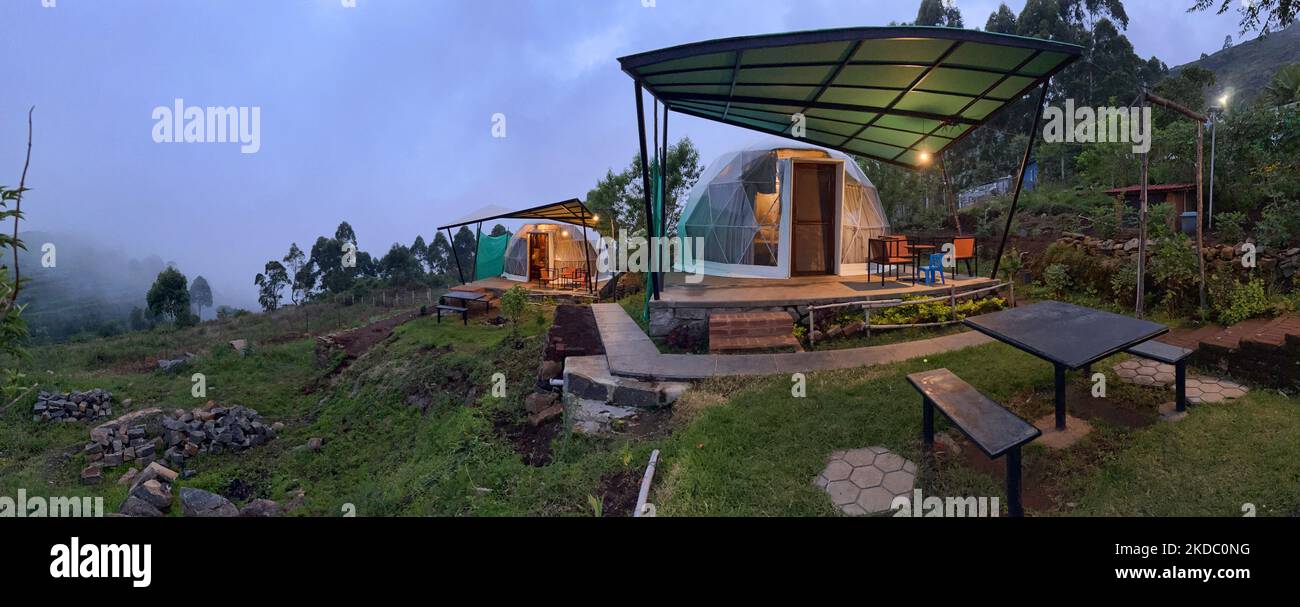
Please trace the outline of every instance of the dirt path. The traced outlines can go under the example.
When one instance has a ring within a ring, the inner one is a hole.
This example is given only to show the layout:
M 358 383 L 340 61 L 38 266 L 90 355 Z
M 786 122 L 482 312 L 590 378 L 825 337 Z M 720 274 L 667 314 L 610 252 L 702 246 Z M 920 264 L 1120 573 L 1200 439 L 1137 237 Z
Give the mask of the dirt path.
M 377 322 L 340 333 L 333 336 L 334 343 L 343 348 L 346 354 L 345 362 L 349 362 L 363 354 L 375 345 L 386 339 L 396 327 L 418 317 L 419 310 L 411 310 Z

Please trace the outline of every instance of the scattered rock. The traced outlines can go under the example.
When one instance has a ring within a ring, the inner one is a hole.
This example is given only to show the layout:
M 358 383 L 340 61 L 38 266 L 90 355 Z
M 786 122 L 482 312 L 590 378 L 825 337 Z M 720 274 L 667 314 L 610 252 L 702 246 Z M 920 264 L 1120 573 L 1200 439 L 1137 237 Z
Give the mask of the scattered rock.
M 317 437 L 313 437 L 308 440 L 307 444 L 307 448 L 313 452 L 317 452 L 322 448 L 323 442 L 321 438 Z
M 534 415 L 550 407 L 556 403 L 558 399 L 558 395 L 552 392 L 535 392 L 526 396 L 525 403 L 525 409 L 530 415 Z
M 280 516 L 282 512 L 282 508 L 277 502 L 267 499 L 254 499 L 239 510 L 239 517 L 276 517 Z
M 180 499 L 184 515 L 194 517 L 233 517 L 239 515 L 239 511 L 230 501 L 219 495 L 195 488 L 183 487 L 180 491 Z
M 99 484 L 102 480 L 102 467 L 96 464 L 91 464 L 83 469 L 81 472 L 80 477 L 83 484 Z
M 32 410 L 34 420 L 52 422 L 92 420 L 112 415 L 112 406 L 113 396 L 111 392 L 98 388 L 84 392 L 74 391 L 66 393 L 54 393 L 47 391 L 40 391 Z
M 130 486 L 139 472 L 138 468 L 131 467 L 121 476 L 117 482 L 118 484 Z
M 165 485 L 156 479 L 151 479 L 136 485 L 130 495 L 142 500 L 160 511 L 166 511 L 171 508 L 172 496 L 170 485 Z M 184 489 L 181 490 L 183 495 Z
M 162 420 L 162 425 L 165 430 L 162 458 L 181 468 L 187 460 L 204 453 L 220 453 L 230 451 L 240 451 L 263 444 L 275 438 L 278 432 L 273 425 L 267 425 L 256 410 L 239 405 L 228 407 L 222 406 L 211 400 L 205 406 L 188 411 L 177 410 Z
M 127 516 L 136 517 L 162 517 L 163 513 L 149 503 L 135 496 L 129 496 L 123 503 L 119 509 L 119 513 Z
M 527 423 L 534 427 L 539 426 L 563 415 L 564 411 L 563 404 L 555 403 L 551 405 L 535 414 L 529 416 Z
M 168 373 L 181 370 L 187 365 L 187 361 L 184 359 L 173 359 L 171 360 L 159 360 L 158 365 L 159 369 Z
M 249 345 L 247 341 L 243 339 L 236 339 L 229 342 L 231 347 L 242 356 L 246 355 L 248 351 Z

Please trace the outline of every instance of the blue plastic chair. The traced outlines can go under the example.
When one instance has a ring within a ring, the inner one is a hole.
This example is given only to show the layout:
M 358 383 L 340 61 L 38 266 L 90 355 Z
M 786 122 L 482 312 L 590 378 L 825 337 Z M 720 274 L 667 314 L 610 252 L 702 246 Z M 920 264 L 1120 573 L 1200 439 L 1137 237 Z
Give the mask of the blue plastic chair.
M 927 286 L 934 286 L 935 276 L 937 275 L 941 284 L 947 284 L 944 277 L 943 262 L 944 254 L 931 254 L 929 257 L 929 264 L 918 269 L 924 274 L 924 281 Z

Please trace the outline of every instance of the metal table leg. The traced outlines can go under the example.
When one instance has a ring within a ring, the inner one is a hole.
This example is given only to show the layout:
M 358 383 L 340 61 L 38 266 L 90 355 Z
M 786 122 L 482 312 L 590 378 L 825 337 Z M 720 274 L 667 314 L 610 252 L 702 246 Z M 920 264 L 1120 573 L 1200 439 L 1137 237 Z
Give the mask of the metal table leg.
M 1008 512 L 1011 517 L 1023 517 L 1023 509 L 1021 501 L 1021 448 L 1018 446 L 1007 452 L 1007 484 Z
M 1055 423 L 1057 431 L 1062 431 L 1066 429 L 1066 370 L 1065 366 L 1059 364 L 1055 364 Z

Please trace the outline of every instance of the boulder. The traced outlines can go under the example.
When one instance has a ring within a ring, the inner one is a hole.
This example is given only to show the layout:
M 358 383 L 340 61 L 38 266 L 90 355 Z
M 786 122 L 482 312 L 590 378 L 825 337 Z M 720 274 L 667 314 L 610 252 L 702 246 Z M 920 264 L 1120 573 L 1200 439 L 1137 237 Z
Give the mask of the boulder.
M 558 395 L 552 392 L 535 392 L 526 396 L 525 403 L 525 410 L 531 415 L 536 414 L 555 404 L 558 399 Z
M 138 498 L 161 511 L 165 511 L 170 508 L 172 500 L 172 496 L 169 485 L 164 485 L 156 479 L 151 479 L 136 485 L 129 495 Z
M 139 471 L 136 467 L 131 467 L 121 476 L 117 482 L 117 484 L 131 486 Z
M 183 487 L 180 491 L 180 499 L 184 515 L 192 517 L 233 517 L 239 515 L 239 511 L 230 501 L 219 495 L 195 488 Z
M 135 496 L 128 496 L 119 509 L 119 513 L 127 516 L 136 517 L 162 517 L 163 513 L 149 503 Z
M 277 502 L 267 499 L 255 499 L 244 506 L 239 512 L 239 517 L 276 517 L 280 516 L 282 512 L 282 508 Z

